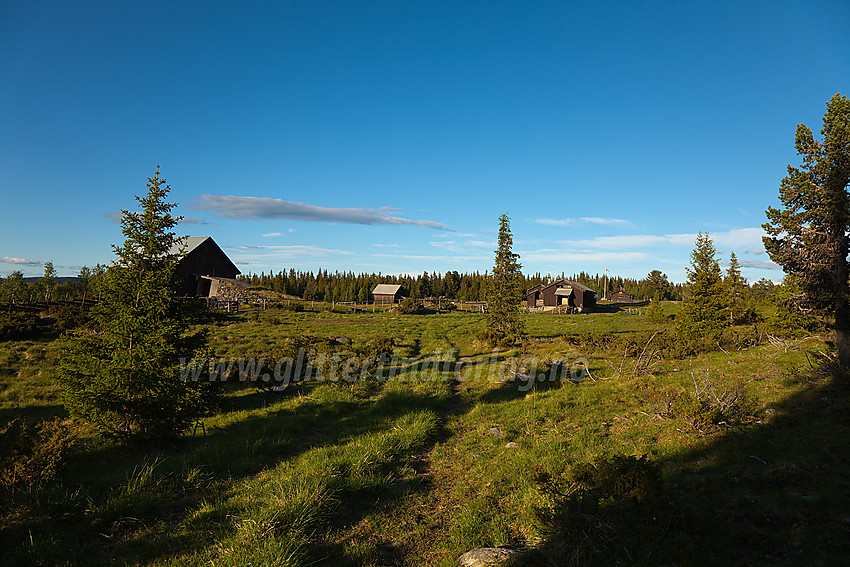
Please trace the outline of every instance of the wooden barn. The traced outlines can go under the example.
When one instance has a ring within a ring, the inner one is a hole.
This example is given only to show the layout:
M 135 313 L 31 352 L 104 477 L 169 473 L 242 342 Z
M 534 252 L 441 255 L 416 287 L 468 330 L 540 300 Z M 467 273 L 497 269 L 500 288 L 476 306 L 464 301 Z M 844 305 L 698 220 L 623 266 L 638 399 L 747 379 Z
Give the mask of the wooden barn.
M 559 279 L 547 284 L 539 284 L 527 291 L 527 307 L 532 308 L 552 308 L 562 306 L 570 307 L 580 312 L 589 312 L 596 306 L 596 293 L 588 288 L 576 282 L 564 279 Z
M 217 280 L 229 280 L 234 281 L 240 271 L 235 265 L 214 241 L 210 236 L 190 236 L 182 239 L 172 248 L 171 253 L 178 254 L 182 249 L 184 256 L 177 265 L 177 271 L 182 274 L 181 294 L 187 296 L 209 297 L 211 293 L 211 287 L 218 283 Z
M 635 298 L 633 294 L 626 292 L 622 285 L 617 291 L 611 294 L 610 299 L 616 301 L 634 301 Z
M 401 298 L 401 285 L 389 284 L 377 284 L 372 293 L 375 304 L 380 305 L 390 305 L 398 302 Z

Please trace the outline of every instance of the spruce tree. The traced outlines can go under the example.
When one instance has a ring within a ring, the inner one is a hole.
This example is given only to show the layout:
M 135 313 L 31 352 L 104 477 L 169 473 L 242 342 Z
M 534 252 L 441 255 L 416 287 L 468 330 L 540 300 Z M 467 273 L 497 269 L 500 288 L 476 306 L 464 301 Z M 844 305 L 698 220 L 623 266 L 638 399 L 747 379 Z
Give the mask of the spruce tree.
M 725 284 L 727 296 L 730 322 L 734 323 L 740 316 L 744 310 L 744 292 L 747 284 L 746 279 L 741 276 L 740 264 L 733 251 L 730 255 L 730 264 L 725 277 Z
M 691 254 L 691 267 L 686 269 L 688 277 L 685 287 L 684 301 L 680 312 L 677 317 L 676 329 L 679 335 L 687 341 L 694 343 L 715 341 L 723 327 L 728 324 L 727 309 L 728 302 L 721 272 L 714 245 L 708 234 L 699 233 L 696 240 L 695 247 Z
M 498 248 L 495 252 L 495 261 L 492 274 L 489 279 L 487 303 L 488 313 L 488 335 L 493 344 L 506 345 L 517 343 L 524 334 L 524 327 L 519 315 L 520 304 L 524 298 L 523 286 L 525 279 L 522 273 L 518 255 L 512 252 L 513 241 L 508 214 L 502 214 L 499 219 Z
M 789 287 L 800 291 L 793 301 L 804 312 L 833 316 L 839 360 L 842 370 L 850 370 L 850 265 L 847 260 L 850 249 L 850 202 L 850 99 L 837 93 L 827 104 L 820 141 L 815 140 L 811 130 L 803 124 L 797 125 L 795 147 L 802 160 L 801 167 L 787 166 L 788 175 L 782 179 L 779 192 L 782 208 L 767 208 L 768 221 L 763 227 L 768 235 L 763 240 L 770 259 L 783 267 Z
M 215 396 L 211 383 L 183 381 L 180 375 L 180 358 L 189 360 L 205 346 L 205 336 L 202 332 L 188 333 L 188 312 L 177 296 L 178 279 L 174 269 L 181 255 L 174 250 L 179 241 L 172 230 L 180 219 L 169 214 L 175 204 L 165 201 L 170 188 L 161 177 L 158 165 L 154 176 L 148 179 L 146 197 L 135 197 L 142 208 L 140 212 L 122 211 L 121 227 L 125 240 L 122 246 L 112 246 L 118 258 L 105 272 L 102 290 L 102 300 L 93 310 L 93 317 L 99 332 L 75 331 L 68 336 L 68 345 L 62 356 L 59 375 L 64 403 L 70 414 L 88 421 L 101 431 L 126 440 L 164 438 L 179 435 L 210 408 Z

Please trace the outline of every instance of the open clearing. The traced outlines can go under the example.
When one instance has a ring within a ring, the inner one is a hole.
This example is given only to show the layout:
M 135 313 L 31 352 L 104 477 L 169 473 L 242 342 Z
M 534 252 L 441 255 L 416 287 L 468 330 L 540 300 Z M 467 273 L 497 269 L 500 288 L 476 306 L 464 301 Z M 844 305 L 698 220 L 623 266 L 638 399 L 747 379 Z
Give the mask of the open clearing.
M 455 565 L 458 555 L 481 545 L 537 549 L 520 557 L 518 564 L 579 564 L 750 565 L 841 564 L 850 554 L 850 516 L 848 480 L 850 408 L 846 386 L 817 371 L 817 357 L 831 348 L 821 337 L 771 342 L 677 359 L 652 355 L 651 337 L 667 325 L 622 312 L 574 316 L 524 315 L 530 338 L 522 348 L 494 352 L 476 338 L 486 322 L 481 314 L 457 313 L 401 316 L 390 313 L 272 312 L 225 318 L 210 324 L 210 344 L 216 357 L 272 357 L 288 337 L 306 334 L 334 341 L 343 352 L 353 352 L 378 336 L 392 337 L 400 366 L 431 360 L 427 373 L 381 381 L 366 371 L 364 380 L 313 381 L 273 393 L 235 379 L 227 383 L 222 408 L 186 437 L 169 445 L 125 447 L 84 431 L 58 481 L 42 489 L 7 496 L 0 521 L 0 563 L 7 565 L 58 564 L 235 565 Z M 564 478 L 571 466 L 614 455 L 644 457 L 659 465 L 664 483 L 650 501 L 615 503 L 582 516 L 588 528 L 567 553 L 539 512 L 557 507 L 540 480 Z M 65 415 L 51 373 L 62 344 L 59 339 L 0 343 L 0 426 L 19 416 L 36 419 Z M 745 396 L 750 410 L 739 422 L 700 422 L 673 403 L 681 392 L 720 398 L 732 392 Z M 552 360 L 585 361 L 590 374 L 581 381 L 503 382 L 489 378 L 513 376 L 499 369 L 537 360 L 545 370 Z

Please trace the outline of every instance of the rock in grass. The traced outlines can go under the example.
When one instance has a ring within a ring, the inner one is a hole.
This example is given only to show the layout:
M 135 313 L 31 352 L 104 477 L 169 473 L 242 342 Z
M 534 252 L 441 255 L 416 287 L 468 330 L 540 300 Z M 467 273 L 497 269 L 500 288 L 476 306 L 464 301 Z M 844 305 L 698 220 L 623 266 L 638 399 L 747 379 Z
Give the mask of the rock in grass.
M 505 445 L 506 450 L 507 449 L 513 449 L 518 447 L 517 443 L 513 442 L 510 442 Z
M 481 567 L 500 564 L 510 558 L 521 553 L 520 551 L 508 548 L 492 547 L 472 549 L 459 557 L 458 562 L 463 567 Z
M 488 433 L 493 436 L 497 437 L 501 437 L 502 433 L 497 427 L 492 427 L 494 428 L 489 429 Z

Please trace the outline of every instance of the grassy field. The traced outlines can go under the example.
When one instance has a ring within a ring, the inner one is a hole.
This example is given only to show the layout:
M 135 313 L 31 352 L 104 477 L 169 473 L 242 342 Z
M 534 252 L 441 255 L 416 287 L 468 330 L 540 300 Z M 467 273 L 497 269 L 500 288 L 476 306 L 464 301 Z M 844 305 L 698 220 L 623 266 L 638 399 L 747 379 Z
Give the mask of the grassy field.
M 841 565 L 850 554 L 850 492 L 848 485 L 850 406 L 846 385 L 818 369 L 818 359 L 832 347 L 820 337 L 769 342 L 763 334 L 734 348 L 676 359 L 656 350 L 667 325 L 611 308 L 611 312 L 577 316 L 524 315 L 530 338 L 522 347 L 494 352 L 477 338 L 486 323 L 483 315 L 463 313 L 421 315 L 264 312 L 223 318 L 208 326 L 216 358 L 273 357 L 293 335 L 327 338 L 341 353 L 360 353 L 377 337 L 391 337 L 399 372 L 431 360 L 427 373 L 381 381 L 359 361 L 351 372 L 366 379 L 315 380 L 274 393 L 235 379 L 226 383 L 222 408 L 186 437 L 165 446 L 124 446 L 94 436 L 83 427 L 59 479 L 44 487 L 5 494 L 0 519 L 0 565 L 455 565 L 460 554 L 478 546 L 510 546 L 527 550 L 516 564 L 550 565 Z M 51 374 L 62 346 L 59 339 L 0 343 L 0 427 L 20 415 L 32 420 L 64 415 Z M 567 360 L 583 380 L 549 381 L 505 380 L 534 368 L 545 373 L 556 360 Z M 606 472 L 605 463 L 618 456 L 635 468 Z M 651 490 L 627 482 L 631 470 L 639 480 L 659 475 Z M 595 465 L 590 481 L 576 474 L 577 464 Z

